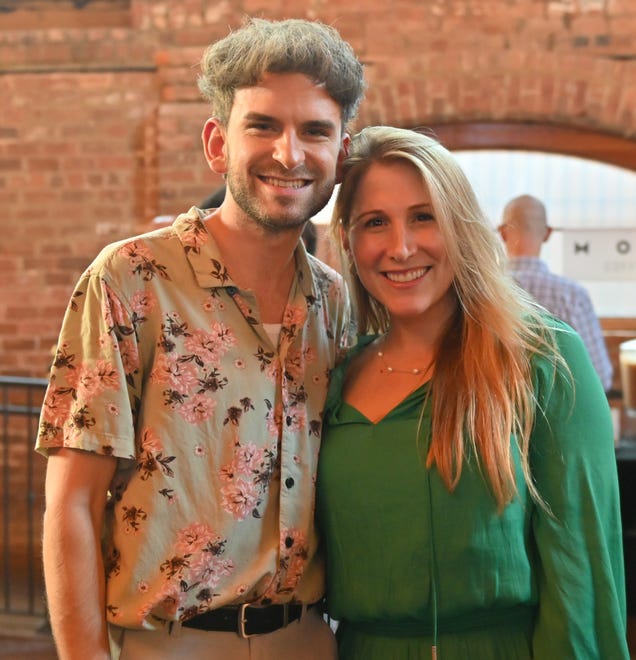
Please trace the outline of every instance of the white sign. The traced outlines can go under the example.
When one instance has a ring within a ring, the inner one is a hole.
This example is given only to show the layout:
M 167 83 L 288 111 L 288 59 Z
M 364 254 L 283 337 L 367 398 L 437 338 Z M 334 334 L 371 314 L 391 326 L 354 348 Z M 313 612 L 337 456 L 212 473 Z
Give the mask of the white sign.
M 577 280 L 590 280 L 613 281 L 636 280 L 636 229 L 607 229 L 591 230 L 562 230 L 563 264 L 563 274 Z

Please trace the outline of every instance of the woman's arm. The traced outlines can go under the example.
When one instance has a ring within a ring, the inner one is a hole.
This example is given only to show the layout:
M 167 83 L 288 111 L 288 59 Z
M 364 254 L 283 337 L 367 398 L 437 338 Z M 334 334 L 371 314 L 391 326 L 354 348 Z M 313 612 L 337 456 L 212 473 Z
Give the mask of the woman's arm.
M 555 378 L 550 367 L 542 361 L 538 369 L 537 384 L 538 403 L 545 413 L 538 412 L 531 442 L 532 471 L 539 492 L 550 509 L 552 516 L 538 506 L 532 523 L 537 556 L 535 568 L 539 591 L 539 609 L 533 643 L 534 657 L 627 659 L 625 586 L 617 471 L 613 440 L 612 422 L 607 399 L 580 337 L 571 330 L 561 330 L 557 335 L 562 354 L 572 373 L 572 382 L 560 376 Z

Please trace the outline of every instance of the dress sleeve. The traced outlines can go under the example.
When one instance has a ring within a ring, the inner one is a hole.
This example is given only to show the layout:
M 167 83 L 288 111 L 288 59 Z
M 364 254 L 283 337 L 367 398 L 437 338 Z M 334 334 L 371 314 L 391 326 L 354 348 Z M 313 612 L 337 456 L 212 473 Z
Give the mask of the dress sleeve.
M 538 359 L 536 371 L 537 417 L 531 440 L 531 467 L 537 488 L 550 512 L 537 505 L 533 513 L 532 526 L 536 555 L 535 573 L 537 577 L 539 607 L 533 642 L 533 656 L 537 658 L 598 658 L 627 659 L 625 586 L 618 484 L 611 417 L 607 400 L 580 337 L 566 326 L 557 329 L 557 339 L 563 356 L 571 371 L 571 377 L 555 375 L 553 367 L 545 361 Z
M 122 458 L 133 458 L 135 450 L 134 418 L 138 394 L 135 390 L 135 382 L 139 383 L 139 355 L 135 329 L 135 316 L 100 276 L 88 270 L 81 278 L 74 292 L 64 318 L 41 415 L 36 449 L 45 455 L 53 447 L 69 447 Z

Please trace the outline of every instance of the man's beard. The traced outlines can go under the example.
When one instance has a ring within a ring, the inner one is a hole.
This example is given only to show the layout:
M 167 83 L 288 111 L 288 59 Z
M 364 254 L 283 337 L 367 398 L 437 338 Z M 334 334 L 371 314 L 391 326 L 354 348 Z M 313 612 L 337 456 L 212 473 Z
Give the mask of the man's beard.
M 314 180 L 314 194 L 311 199 L 304 203 L 306 210 L 293 210 L 286 214 L 282 212 L 275 215 L 265 212 L 257 197 L 249 189 L 247 180 L 233 175 L 229 167 L 227 178 L 227 187 L 238 207 L 256 224 L 270 233 L 279 233 L 300 228 L 312 217 L 325 207 L 332 195 L 335 182 L 335 177 L 330 181 L 325 181 L 317 188 Z M 299 208 L 296 200 L 288 199 L 289 207 Z

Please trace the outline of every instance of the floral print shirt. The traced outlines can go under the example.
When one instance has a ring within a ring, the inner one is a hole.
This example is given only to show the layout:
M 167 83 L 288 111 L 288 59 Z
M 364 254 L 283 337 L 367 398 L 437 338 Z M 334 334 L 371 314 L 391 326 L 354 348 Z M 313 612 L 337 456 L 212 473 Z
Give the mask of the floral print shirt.
M 106 247 L 79 280 L 66 313 L 41 415 L 37 449 L 45 455 L 50 447 L 70 447 L 119 458 L 116 474 L 110 488 L 105 549 L 108 621 L 124 627 L 155 627 L 157 618 L 178 621 L 230 603 L 314 602 L 323 595 L 324 577 L 314 526 L 314 494 L 323 409 L 329 373 L 349 337 L 348 299 L 341 276 L 298 247 L 295 254 L 297 271 L 285 311 L 277 347 L 273 344 L 262 326 L 253 294 L 234 285 L 199 209 L 193 208 L 168 227 Z

